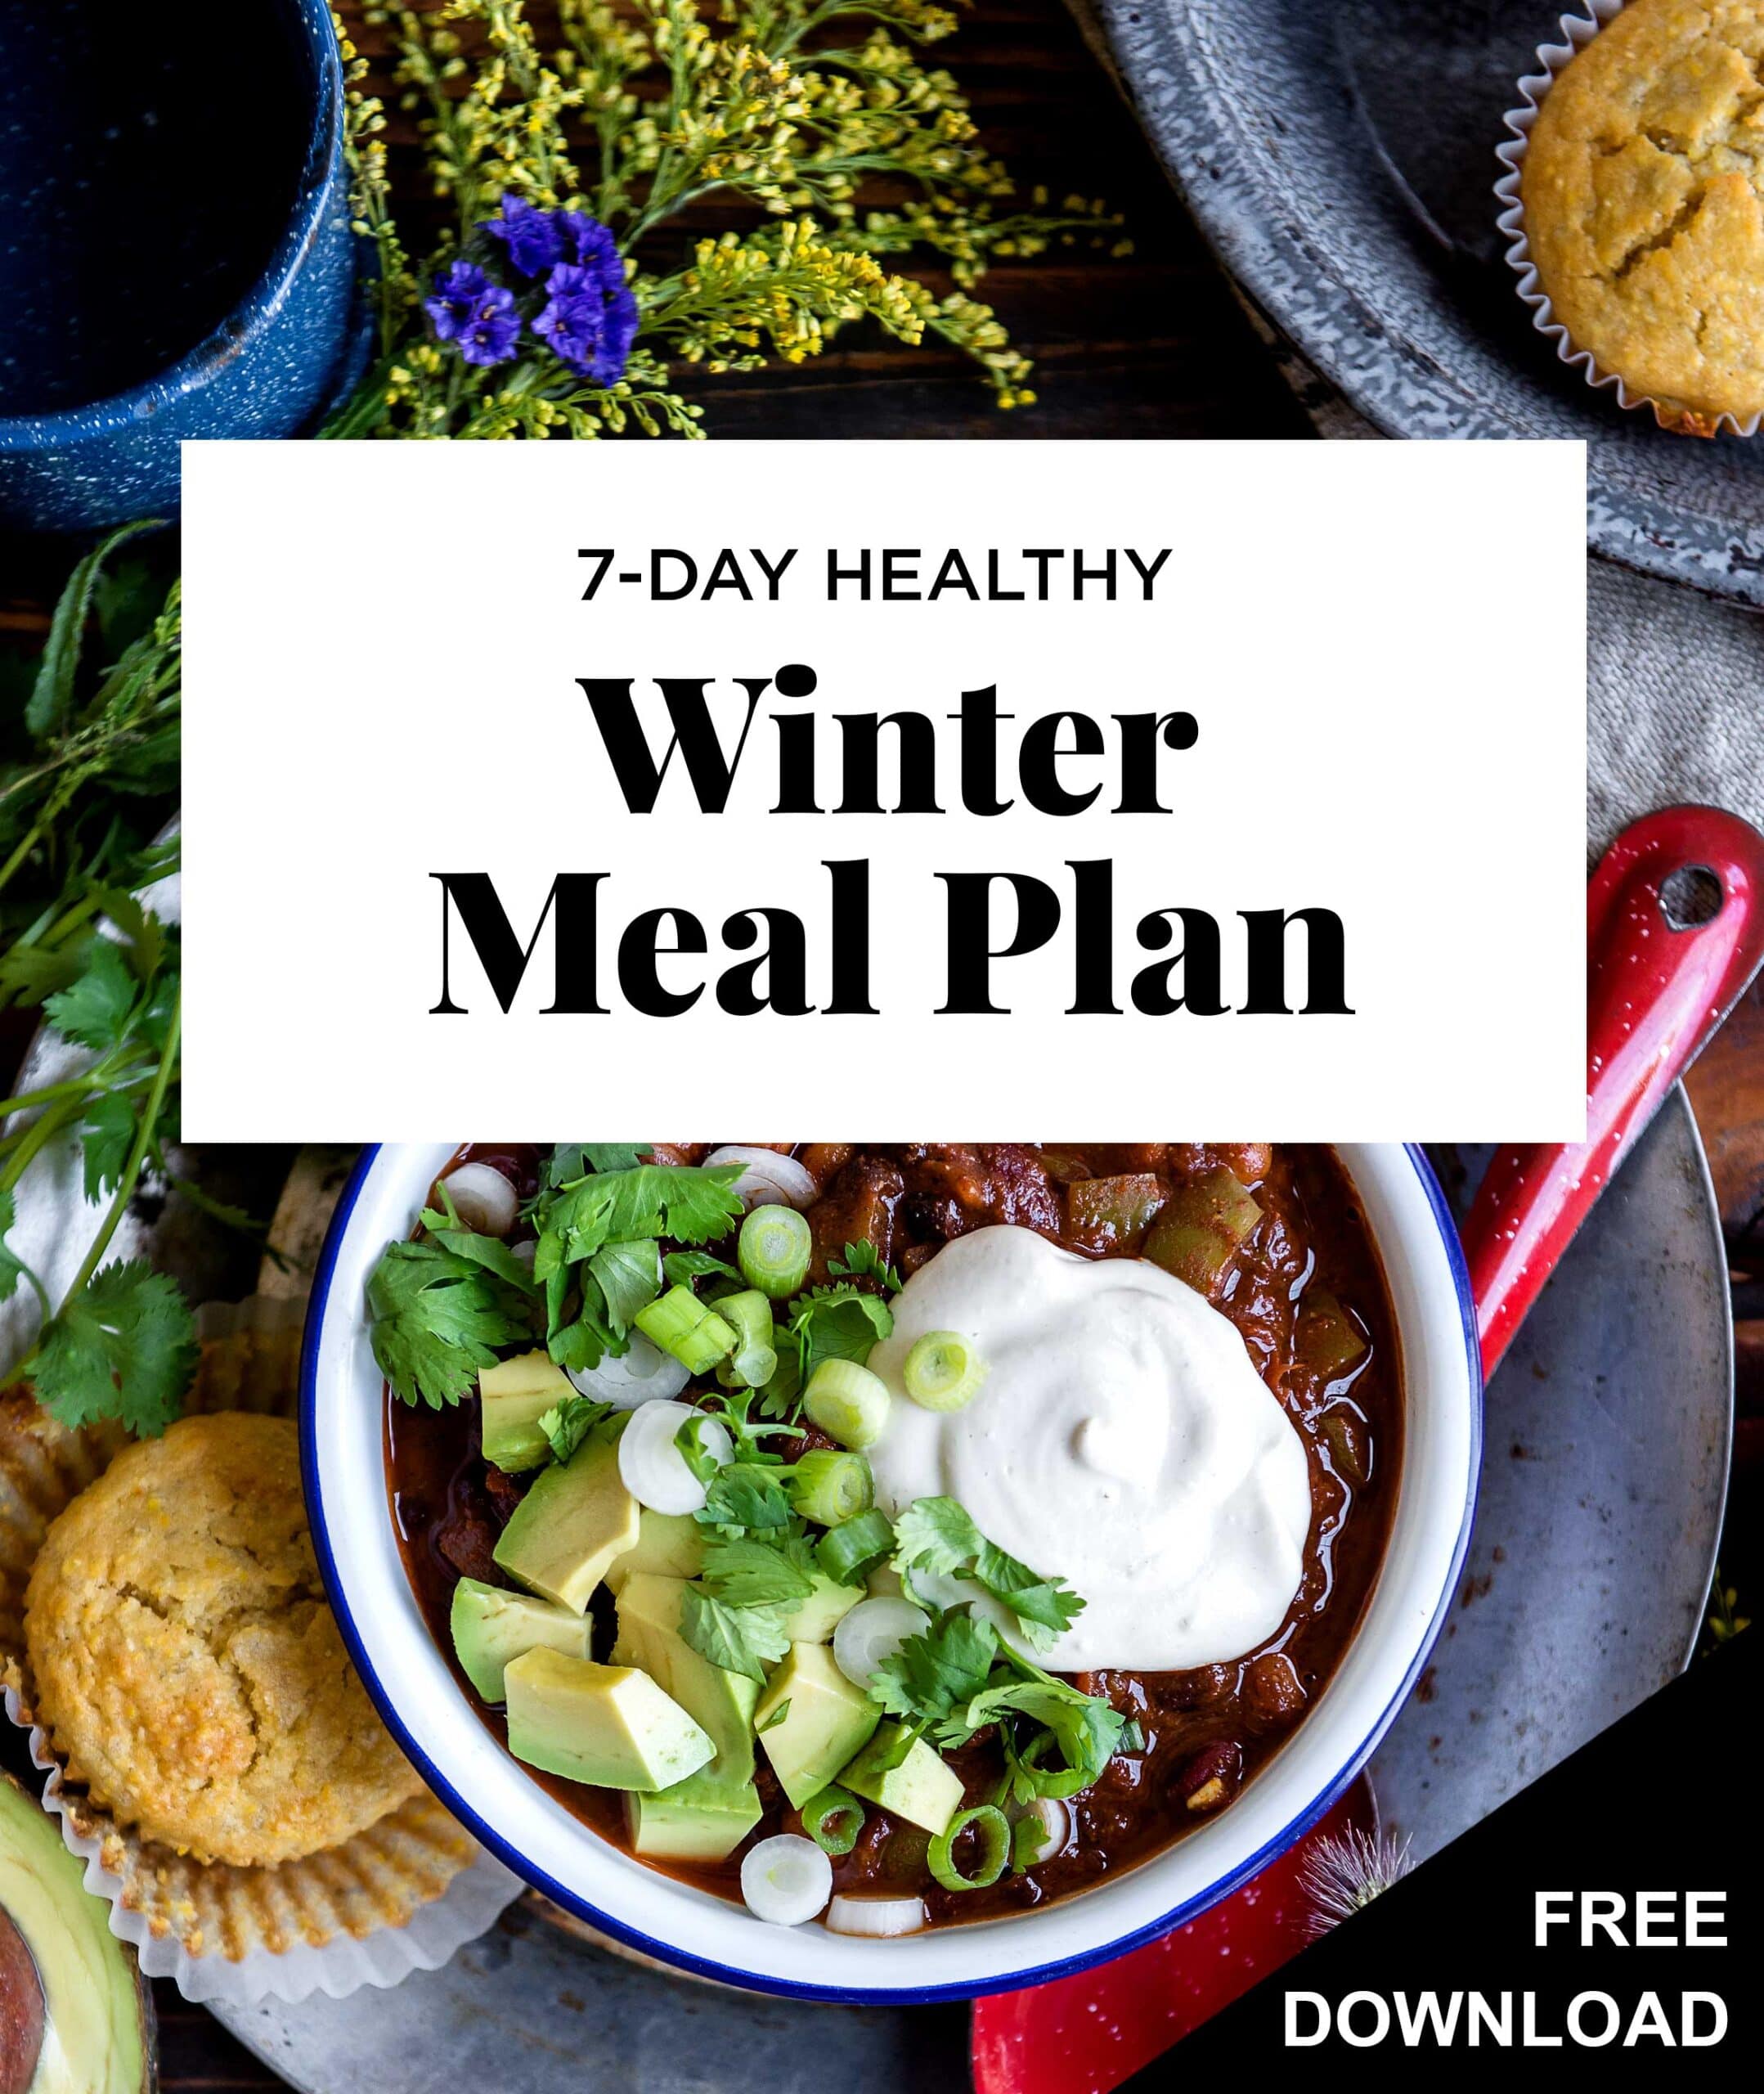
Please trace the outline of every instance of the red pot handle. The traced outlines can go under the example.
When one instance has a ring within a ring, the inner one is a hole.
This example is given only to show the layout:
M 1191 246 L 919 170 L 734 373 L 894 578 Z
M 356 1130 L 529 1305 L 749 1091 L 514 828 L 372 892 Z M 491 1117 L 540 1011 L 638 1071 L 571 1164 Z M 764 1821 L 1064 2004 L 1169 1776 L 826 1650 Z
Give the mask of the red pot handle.
M 1672 1085 L 1731 1009 L 1764 959 L 1764 834 L 1736 816 L 1709 807 L 1668 807 L 1638 820 L 1617 838 L 1596 869 L 1588 895 L 1587 1127 L 1583 1143 L 1503 1147 L 1492 1159 L 1462 1233 L 1478 1313 L 1484 1375 L 1491 1373 L 1580 1224 Z M 1721 905 L 1706 923 L 1675 928 L 1663 905 L 1662 886 L 1676 873 L 1702 869 L 1721 887 Z

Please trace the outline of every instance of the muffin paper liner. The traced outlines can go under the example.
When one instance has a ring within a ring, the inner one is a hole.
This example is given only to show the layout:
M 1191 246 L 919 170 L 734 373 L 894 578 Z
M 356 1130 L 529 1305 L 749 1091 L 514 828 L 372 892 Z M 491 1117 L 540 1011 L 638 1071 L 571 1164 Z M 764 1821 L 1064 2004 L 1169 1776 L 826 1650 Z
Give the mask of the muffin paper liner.
M 65 1505 L 99 1476 L 128 1438 L 113 1424 L 70 1431 L 47 1416 L 27 1394 L 0 1397 L 0 1654 L 7 1716 L 29 1732 L 32 1760 L 47 1777 L 42 1800 L 59 1819 L 66 1846 L 85 1862 L 85 1887 L 110 1901 L 111 1932 L 132 1944 L 146 1974 L 172 1978 L 187 2000 L 249 2004 L 269 1996 L 293 2003 L 318 1993 L 341 1998 L 364 1986 L 390 1986 L 416 1970 L 436 1969 L 489 1927 L 522 1890 L 519 1880 L 482 1849 L 433 1797 L 422 1791 L 346 1842 L 301 1859 L 258 1868 L 200 1863 L 122 1827 L 74 1783 L 34 1712 L 21 1621 L 25 1585 L 44 1532 Z M 198 1316 L 203 1359 L 186 1412 L 245 1409 L 287 1416 L 294 1409 L 303 1302 L 257 1296 L 242 1304 L 210 1305 Z
M 1494 185 L 1501 206 L 1497 225 L 1507 240 L 1506 259 L 1519 276 L 1519 295 L 1532 310 L 1534 326 L 1554 343 L 1560 361 L 1578 370 L 1590 387 L 1614 390 L 1619 405 L 1626 410 L 1650 409 L 1661 428 L 1683 434 L 1712 436 L 1724 429 L 1748 438 L 1757 434 L 1762 416 L 1740 418 L 1726 412 L 1711 417 L 1632 389 L 1619 375 L 1602 369 L 1591 353 L 1577 347 L 1566 327 L 1556 319 L 1532 255 L 1525 227 L 1521 186 L 1524 162 L 1541 106 L 1559 74 L 1587 43 L 1623 10 L 1627 0 L 1583 0 L 1581 10 L 1559 18 L 1563 42 L 1540 46 L 1536 55 L 1540 70 L 1524 76 L 1516 84 L 1520 101 L 1505 113 L 1504 123 L 1511 137 L 1497 148 L 1497 156 L 1508 170 Z

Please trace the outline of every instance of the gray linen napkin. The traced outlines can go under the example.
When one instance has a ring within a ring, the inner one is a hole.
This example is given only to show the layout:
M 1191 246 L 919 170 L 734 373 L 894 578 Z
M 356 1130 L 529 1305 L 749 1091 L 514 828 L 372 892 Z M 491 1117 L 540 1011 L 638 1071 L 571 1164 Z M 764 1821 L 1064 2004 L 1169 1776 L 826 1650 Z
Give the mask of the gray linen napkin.
M 1587 811 L 1589 843 L 1598 850 L 1625 824 L 1652 807 L 1691 800 L 1722 806 L 1764 828 L 1764 617 L 1708 600 L 1675 585 L 1641 577 L 1595 558 L 1589 562 L 1589 650 Z

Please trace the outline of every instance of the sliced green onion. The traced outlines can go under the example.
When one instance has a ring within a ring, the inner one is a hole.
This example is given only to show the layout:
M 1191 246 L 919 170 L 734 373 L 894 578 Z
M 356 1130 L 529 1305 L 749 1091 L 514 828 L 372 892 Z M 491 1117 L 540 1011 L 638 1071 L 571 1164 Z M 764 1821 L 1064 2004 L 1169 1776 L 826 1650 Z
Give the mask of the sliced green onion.
M 1011 1856 L 1012 1829 L 1002 1810 L 987 1804 L 958 1812 L 944 1832 L 932 1838 L 927 1853 L 927 1863 L 933 1877 L 945 1890 L 957 1891 L 989 1887 L 1000 1878 Z M 970 1829 L 975 1833 L 978 1849 L 973 1873 L 964 1875 L 955 1863 L 954 1849 L 958 1839 Z
M 736 1332 L 723 1317 L 699 1301 L 688 1286 L 678 1284 L 637 1312 L 635 1321 L 644 1335 L 697 1375 L 707 1372 L 735 1348 Z
M 847 1359 L 824 1359 L 811 1373 L 803 1395 L 803 1410 L 810 1421 L 847 1449 L 861 1449 L 875 1444 L 885 1429 L 892 1400 L 886 1384 L 873 1372 Z
M 840 1857 L 851 1854 L 863 1828 L 866 1815 L 860 1800 L 836 1785 L 829 1785 L 803 1805 L 801 1813 L 804 1832 L 829 1856 Z
M 715 1310 L 735 1330 L 736 1341 L 733 1354 L 718 1367 L 718 1379 L 729 1387 L 762 1388 L 775 1372 L 777 1363 L 771 1305 L 767 1296 L 755 1289 L 720 1296 Z
M 743 1221 L 738 1240 L 737 1256 L 741 1273 L 750 1286 L 773 1300 L 783 1299 L 799 1292 L 806 1277 L 813 1245 L 812 1230 L 802 1214 L 790 1207 L 767 1204 L 753 1209 Z
M 856 1586 L 893 1553 L 895 1539 L 891 1524 L 881 1511 L 871 1509 L 829 1529 L 816 1545 L 816 1557 L 821 1569 L 837 1583 Z
M 861 1454 L 840 1449 L 814 1449 L 799 1458 L 788 1485 L 792 1507 L 797 1513 L 819 1525 L 832 1528 L 869 1511 L 874 1502 L 873 1479 L 869 1462 Z
M 1091 1786 L 1097 1777 L 1097 1773 L 1065 1766 L 1044 1770 L 1039 1764 L 1056 1741 L 1053 1732 L 1045 1729 L 1038 1732 L 1017 1755 L 1017 1764 L 1039 1796 L 1057 1799 L 1070 1798 Z
M 938 1413 L 954 1412 L 965 1407 L 978 1392 L 988 1370 L 968 1339 L 952 1331 L 934 1331 L 921 1336 L 909 1350 L 901 1372 L 907 1395 L 922 1409 Z
M 1232 1173 L 1221 1166 L 1176 1189 L 1161 1210 L 1144 1246 L 1144 1256 L 1205 1296 L 1214 1293 L 1232 1257 L 1254 1232 L 1263 1215 L 1259 1205 Z

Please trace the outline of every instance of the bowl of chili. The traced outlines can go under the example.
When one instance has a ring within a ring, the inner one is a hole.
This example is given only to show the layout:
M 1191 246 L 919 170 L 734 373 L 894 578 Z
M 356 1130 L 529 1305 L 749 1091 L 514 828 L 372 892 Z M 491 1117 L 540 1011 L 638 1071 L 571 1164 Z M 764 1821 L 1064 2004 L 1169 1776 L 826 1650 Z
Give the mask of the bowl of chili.
M 448 1648 L 447 1607 L 472 1557 L 471 1523 L 505 1517 L 506 1479 L 487 1473 L 469 1400 L 436 1411 L 396 1404 L 372 1342 L 366 1289 L 388 1244 L 404 1242 L 448 1175 L 470 1162 L 530 1196 L 545 1170 L 541 1153 L 504 1145 L 405 1144 L 366 1149 L 340 1203 L 316 1280 L 303 1368 L 303 1445 L 309 1509 L 321 1564 L 351 1652 L 383 1715 L 430 1786 L 484 1843 L 554 1902 L 628 1946 L 704 1977 L 793 1997 L 915 2002 L 999 1991 L 1081 1969 L 1182 1924 L 1243 1882 L 1317 1821 L 1364 1764 L 1414 1685 L 1453 1591 L 1468 1539 L 1480 1452 L 1481 1386 L 1474 1319 L 1453 1224 L 1424 1156 L 1403 1144 L 801 1144 L 797 1157 L 819 1278 L 839 1270 L 852 1243 L 869 1242 L 908 1283 L 945 1247 L 982 1229 L 1035 1232 L 1075 1260 L 1169 1254 L 1169 1230 L 1223 1172 L 1255 1188 L 1245 1233 L 1204 1284 L 1305 1444 L 1312 1512 L 1299 1586 L 1280 1630 L 1236 1661 L 1136 1674 L 1119 1667 L 1079 1672 L 1077 1686 L 1131 1716 L 1130 1745 L 1069 1804 L 1069 1837 L 1044 1866 L 994 1872 L 980 1889 L 924 1874 L 922 1840 L 902 1871 L 887 1810 L 869 1813 L 870 1843 L 835 1860 L 835 1893 L 859 1899 L 904 1889 L 922 1898 L 926 1925 L 895 1939 L 758 1923 L 739 1901 L 743 1854 L 807 1822 L 761 1774 L 764 1818 L 718 1866 L 639 1858 L 592 1791 L 524 1765 L 509 1752 L 502 1712 L 478 1697 Z M 986 1731 L 949 1759 L 972 1804 L 994 1776 Z

